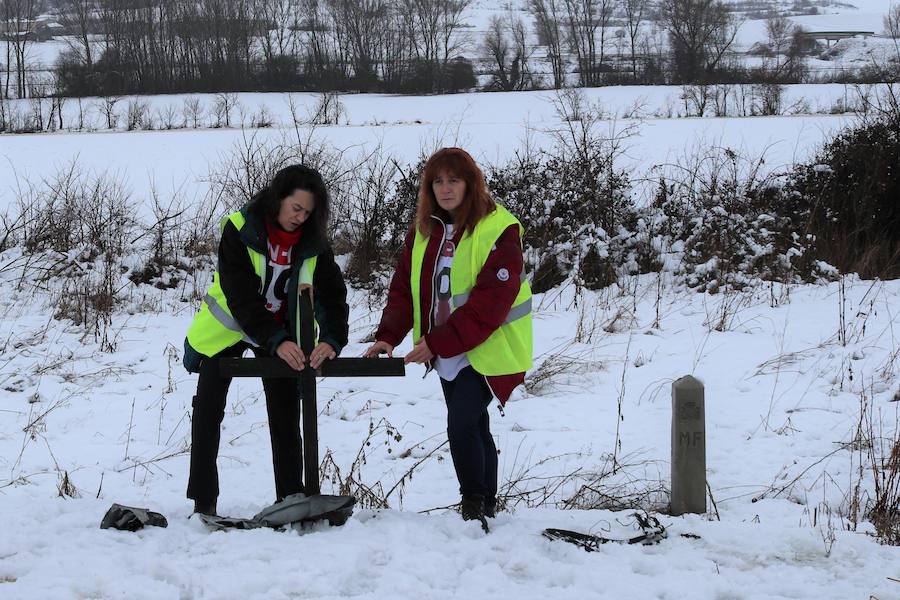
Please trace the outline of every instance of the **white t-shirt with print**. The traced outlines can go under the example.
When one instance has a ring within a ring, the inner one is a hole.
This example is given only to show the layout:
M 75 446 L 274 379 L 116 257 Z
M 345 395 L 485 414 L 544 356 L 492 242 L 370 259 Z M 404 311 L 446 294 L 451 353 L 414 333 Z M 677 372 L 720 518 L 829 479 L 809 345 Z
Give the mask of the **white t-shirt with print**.
M 454 228 L 451 223 L 445 226 L 445 236 L 435 271 L 433 291 L 434 304 L 433 309 L 433 319 L 434 327 L 446 323 L 454 307 L 450 287 L 450 274 L 455 252 L 455 246 L 453 242 Z M 441 378 L 447 381 L 453 381 L 461 370 L 470 365 L 467 355 L 464 353 L 456 356 L 446 358 L 436 357 L 433 362 L 434 366 Z

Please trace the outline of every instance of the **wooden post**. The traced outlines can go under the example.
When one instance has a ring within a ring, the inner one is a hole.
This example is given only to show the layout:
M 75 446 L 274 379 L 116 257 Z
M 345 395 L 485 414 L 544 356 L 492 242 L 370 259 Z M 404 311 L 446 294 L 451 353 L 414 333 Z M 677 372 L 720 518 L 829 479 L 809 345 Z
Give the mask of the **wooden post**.
M 679 515 L 687 513 L 706 513 L 706 457 L 705 434 L 705 408 L 704 387 L 701 381 L 689 375 L 675 381 L 672 386 L 671 473 L 671 496 L 670 515 Z
M 314 339 L 313 308 L 309 288 L 301 291 L 299 311 L 300 327 L 300 346 L 307 359 L 306 368 L 298 372 L 278 357 L 262 358 L 224 358 L 219 361 L 220 374 L 230 377 L 255 377 L 299 379 L 298 386 L 302 412 L 304 477 L 305 492 L 308 496 L 320 494 L 317 418 L 316 377 L 350 377 L 405 376 L 405 366 L 402 358 L 341 358 L 325 361 L 317 372 L 309 367 L 309 357 L 313 349 Z
M 318 495 L 320 491 L 318 466 L 319 464 L 317 422 L 317 403 L 315 373 L 308 363 L 301 373 L 300 382 L 300 393 L 302 405 L 303 449 L 305 492 L 308 496 Z M 300 347 L 308 361 L 314 347 L 314 323 L 313 308 L 311 300 L 311 288 L 307 287 L 301 291 L 298 316 L 300 323 Z

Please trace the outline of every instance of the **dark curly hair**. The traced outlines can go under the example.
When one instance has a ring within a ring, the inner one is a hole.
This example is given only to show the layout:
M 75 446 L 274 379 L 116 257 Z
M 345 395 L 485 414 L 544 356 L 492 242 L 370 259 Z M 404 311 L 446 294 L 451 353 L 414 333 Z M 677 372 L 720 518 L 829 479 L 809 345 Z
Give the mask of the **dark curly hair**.
M 295 164 L 284 168 L 278 172 L 267 186 L 253 197 L 253 201 L 258 202 L 267 218 L 276 223 L 283 200 L 298 190 L 310 191 L 315 200 L 315 205 L 309 219 L 304 225 L 305 231 L 311 225 L 313 231 L 318 238 L 325 239 L 327 226 L 330 215 L 330 197 L 321 174 L 316 169 L 299 164 Z

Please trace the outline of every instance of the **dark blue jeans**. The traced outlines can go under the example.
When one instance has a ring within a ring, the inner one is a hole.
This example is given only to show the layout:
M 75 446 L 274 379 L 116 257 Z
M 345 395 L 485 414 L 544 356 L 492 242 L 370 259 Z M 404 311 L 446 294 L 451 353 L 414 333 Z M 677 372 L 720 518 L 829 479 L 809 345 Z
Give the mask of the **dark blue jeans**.
M 498 460 L 496 448 L 490 429 L 488 406 L 493 398 L 484 377 L 469 366 L 462 370 L 453 381 L 440 380 L 448 410 L 448 423 L 447 430 L 451 454 L 459 483 L 461 495 L 482 494 L 489 504 L 493 503 L 497 492 L 497 482 Z

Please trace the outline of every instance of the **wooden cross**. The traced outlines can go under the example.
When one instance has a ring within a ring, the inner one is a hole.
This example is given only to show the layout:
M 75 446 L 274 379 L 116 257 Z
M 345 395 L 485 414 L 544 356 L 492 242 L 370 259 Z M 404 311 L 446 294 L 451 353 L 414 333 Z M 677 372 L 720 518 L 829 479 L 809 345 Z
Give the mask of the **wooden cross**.
M 405 376 L 405 366 L 402 358 L 339 358 L 325 361 L 317 372 L 309 367 L 309 358 L 314 346 L 313 310 L 310 289 L 301 290 L 299 311 L 300 325 L 300 347 L 307 359 L 306 367 L 301 371 L 295 370 L 279 357 L 251 358 L 220 358 L 220 375 L 231 377 L 300 378 L 299 390 L 302 407 L 303 441 L 305 492 L 308 496 L 320 494 L 317 419 L 316 376 L 329 377 L 368 377 Z

